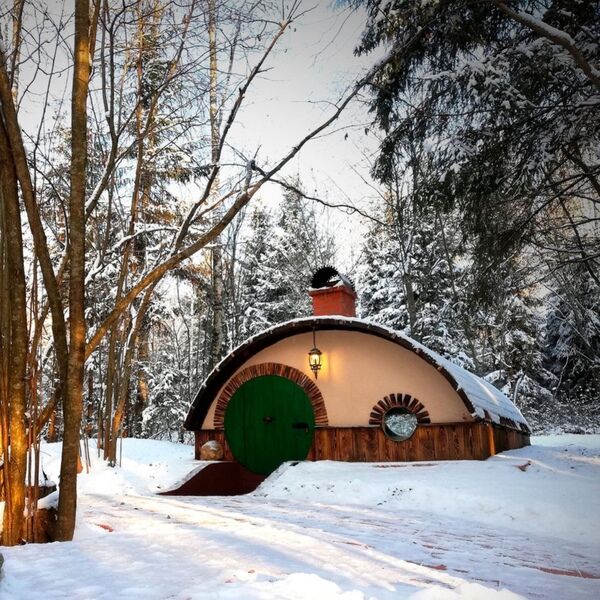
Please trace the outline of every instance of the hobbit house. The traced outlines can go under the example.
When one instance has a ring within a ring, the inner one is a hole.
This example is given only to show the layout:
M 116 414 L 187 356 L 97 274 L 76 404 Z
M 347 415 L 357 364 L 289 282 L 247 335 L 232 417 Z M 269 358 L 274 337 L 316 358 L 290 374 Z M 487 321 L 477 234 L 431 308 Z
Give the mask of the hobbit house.
M 200 449 L 207 441 L 217 441 L 224 448 L 224 459 L 247 475 L 248 487 L 252 487 L 252 477 L 261 479 L 286 461 L 313 460 L 368 461 L 414 461 L 484 459 L 497 452 L 529 444 L 529 427 L 518 408 L 495 387 L 404 335 L 355 316 L 356 293 L 350 281 L 330 266 L 315 273 L 309 290 L 313 303 L 313 316 L 279 324 L 251 338 L 227 355 L 203 383 L 191 407 L 185 423 L 187 429 L 195 432 L 195 456 L 200 459 Z

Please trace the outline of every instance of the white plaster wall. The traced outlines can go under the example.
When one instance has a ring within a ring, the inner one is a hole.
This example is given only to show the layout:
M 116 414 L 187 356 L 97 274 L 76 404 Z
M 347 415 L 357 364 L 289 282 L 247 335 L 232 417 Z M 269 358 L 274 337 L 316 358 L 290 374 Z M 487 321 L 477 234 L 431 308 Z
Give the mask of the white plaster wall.
M 412 352 L 392 342 L 365 333 L 346 331 L 317 331 L 317 345 L 323 352 L 322 360 L 323 366 L 316 382 L 324 398 L 330 426 L 368 426 L 370 412 L 375 403 L 390 393 L 408 394 L 419 399 L 429 412 L 432 423 L 470 421 L 472 418 L 460 398 L 442 374 L 434 367 Z M 251 365 L 267 362 L 283 363 L 298 369 L 315 379 L 308 366 L 307 352 L 312 346 L 312 332 L 287 338 L 261 351 L 245 362 L 236 373 Z M 216 397 L 203 424 L 203 429 L 212 429 Z

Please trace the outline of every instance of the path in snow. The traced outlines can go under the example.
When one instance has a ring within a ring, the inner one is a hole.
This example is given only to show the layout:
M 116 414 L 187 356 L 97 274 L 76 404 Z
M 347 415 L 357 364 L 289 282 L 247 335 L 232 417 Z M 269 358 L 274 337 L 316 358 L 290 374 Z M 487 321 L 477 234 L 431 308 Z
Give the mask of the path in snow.
M 6 600 L 32 598 L 135 598 L 304 598 L 371 597 L 383 599 L 402 598 L 422 587 L 439 586 L 452 590 L 464 581 L 479 583 L 492 590 L 506 589 L 531 599 L 563 598 L 573 600 L 600 597 L 600 569 L 591 548 L 574 547 L 555 539 L 524 536 L 471 523 L 416 512 L 400 514 L 355 506 L 310 505 L 289 501 L 265 501 L 256 497 L 220 498 L 173 498 L 125 496 L 116 501 L 108 496 L 87 496 L 84 520 L 90 527 L 75 543 L 22 547 L 19 568 L 10 570 Z
M 433 463 L 418 469 L 407 463 L 386 468 L 365 464 L 333 463 L 306 463 L 280 471 L 253 495 L 226 498 L 160 497 L 152 492 L 171 485 L 198 464 L 191 458 L 192 448 L 140 440 L 127 440 L 122 469 L 111 469 L 96 461 L 90 474 L 80 476 L 79 521 L 74 542 L 0 549 L 6 559 L 0 590 L 0 600 L 119 600 L 288 599 L 292 600 L 365 599 L 457 600 L 580 599 L 600 598 L 600 546 L 597 504 L 600 493 L 600 435 L 569 442 L 567 438 L 502 455 L 488 461 Z M 61 446 L 46 446 L 46 470 L 55 477 Z

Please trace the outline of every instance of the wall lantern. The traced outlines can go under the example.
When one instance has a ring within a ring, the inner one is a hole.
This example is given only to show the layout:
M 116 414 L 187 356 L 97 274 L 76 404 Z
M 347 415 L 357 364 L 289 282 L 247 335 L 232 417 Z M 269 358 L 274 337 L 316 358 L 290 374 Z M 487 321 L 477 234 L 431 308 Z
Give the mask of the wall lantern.
M 316 380 L 318 377 L 318 373 L 322 366 L 321 361 L 322 352 L 317 348 L 316 343 L 316 336 L 314 328 L 313 331 L 313 348 L 309 351 L 308 355 L 309 359 L 309 365 L 314 374 Z

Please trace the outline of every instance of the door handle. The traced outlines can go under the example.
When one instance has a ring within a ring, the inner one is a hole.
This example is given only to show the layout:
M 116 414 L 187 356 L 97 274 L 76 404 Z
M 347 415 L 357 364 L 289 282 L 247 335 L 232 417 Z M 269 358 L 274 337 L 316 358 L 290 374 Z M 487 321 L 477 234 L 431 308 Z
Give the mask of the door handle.
M 309 430 L 309 426 L 308 423 L 304 422 L 296 422 L 292 424 L 292 428 L 297 429 L 303 429 L 307 434 Z
M 264 416 L 262 420 L 263 420 L 264 423 L 268 424 L 273 422 L 274 420 L 275 422 L 275 417 L 271 416 Z

